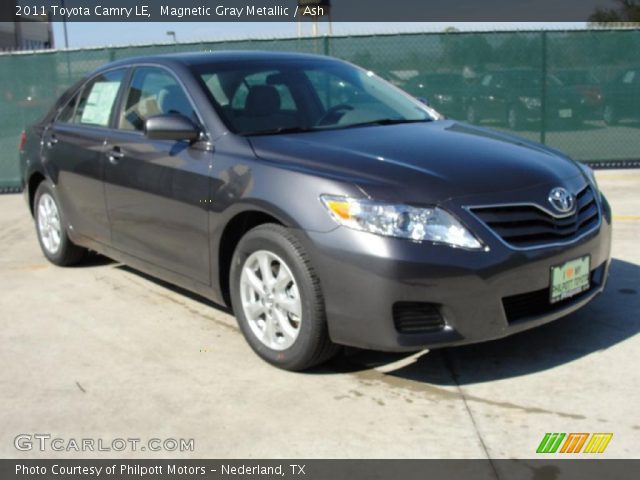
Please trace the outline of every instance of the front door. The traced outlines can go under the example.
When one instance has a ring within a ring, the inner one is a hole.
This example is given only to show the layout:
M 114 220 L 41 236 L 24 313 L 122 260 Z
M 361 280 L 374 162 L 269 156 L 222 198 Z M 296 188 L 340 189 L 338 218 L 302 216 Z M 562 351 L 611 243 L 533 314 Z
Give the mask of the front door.
M 147 117 L 160 114 L 179 113 L 199 123 L 195 110 L 187 95 L 172 73 L 159 67 L 139 67 L 134 72 L 114 129 L 107 141 L 106 150 L 105 190 L 108 212 L 111 224 L 113 247 L 147 262 L 206 284 L 210 283 L 210 267 L 207 202 L 209 198 L 209 170 L 213 154 L 200 143 L 191 144 L 185 141 L 150 140 L 142 132 Z

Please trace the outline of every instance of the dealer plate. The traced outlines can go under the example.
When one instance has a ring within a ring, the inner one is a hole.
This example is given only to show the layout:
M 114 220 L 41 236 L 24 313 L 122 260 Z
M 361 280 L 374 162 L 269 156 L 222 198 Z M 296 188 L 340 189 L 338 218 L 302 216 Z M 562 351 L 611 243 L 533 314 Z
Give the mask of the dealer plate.
M 589 289 L 590 285 L 590 256 L 583 256 L 560 265 L 551 267 L 550 277 L 551 275 L 550 302 L 553 303 L 569 298 Z

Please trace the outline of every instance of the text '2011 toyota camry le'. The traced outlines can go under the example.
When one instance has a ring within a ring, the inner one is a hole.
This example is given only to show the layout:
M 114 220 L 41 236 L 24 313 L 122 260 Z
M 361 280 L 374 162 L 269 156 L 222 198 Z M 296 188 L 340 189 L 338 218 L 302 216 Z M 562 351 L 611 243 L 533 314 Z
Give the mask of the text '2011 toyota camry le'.
M 69 89 L 42 120 L 23 133 L 21 160 L 25 190 L 44 255 L 58 266 L 75 264 L 89 248 L 232 308 L 248 344 L 265 360 L 285 369 L 300 370 L 320 363 L 336 353 L 340 345 L 392 351 L 407 351 L 475 342 L 498 338 L 552 321 L 582 307 L 604 289 L 610 259 L 611 213 L 590 169 L 547 147 L 513 136 L 449 120 L 372 73 L 336 59 L 309 55 L 255 52 L 225 52 L 136 58 L 105 65 Z

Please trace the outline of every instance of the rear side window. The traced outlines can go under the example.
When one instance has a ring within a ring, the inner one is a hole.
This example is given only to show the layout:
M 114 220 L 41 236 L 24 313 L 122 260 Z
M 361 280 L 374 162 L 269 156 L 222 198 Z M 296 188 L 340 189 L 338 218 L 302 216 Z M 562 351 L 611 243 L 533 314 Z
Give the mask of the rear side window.
M 104 73 L 95 78 L 84 87 L 77 103 L 73 117 L 73 122 L 79 124 L 106 127 L 108 126 L 118 93 L 126 72 L 126 70 L 122 69 Z
M 146 119 L 152 116 L 163 114 L 180 114 L 199 124 L 197 115 L 183 88 L 171 74 L 163 69 L 152 67 L 142 67 L 135 70 L 123 110 L 120 114 L 118 125 L 120 129 L 142 131 Z

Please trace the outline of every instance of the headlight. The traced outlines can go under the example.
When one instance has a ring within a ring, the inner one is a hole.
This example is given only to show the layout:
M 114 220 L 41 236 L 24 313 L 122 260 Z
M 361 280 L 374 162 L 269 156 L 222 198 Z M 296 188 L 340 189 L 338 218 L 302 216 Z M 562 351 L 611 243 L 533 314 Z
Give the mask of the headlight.
M 408 239 L 418 241 L 432 241 L 470 249 L 482 249 L 482 245 L 475 236 L 464 227 L 459 221 L 446 211 L 438 207 L 426 208 L 420 208 L 399 204 L 389 204 L 340 196 L 322 195 L 321 200 L 335 220 L 340 224 L 353 229 L 380 235 Z
M 520 101 L 528 108 L 532 109 L 533 108 L 537 108 L 541 107 L 541 102 L 540 98 L 536 97 L 519 97 Z
M 594 171 L 588 166 L 582 163 L 578 164 L 588 178 L 591 185 L 594 189 L 596 193 L 599 192 L 599 188 L 597 182 Z

